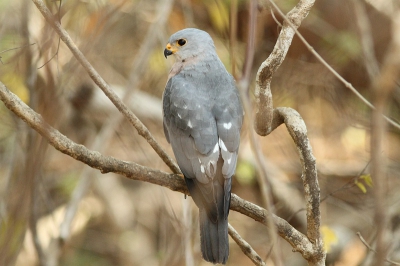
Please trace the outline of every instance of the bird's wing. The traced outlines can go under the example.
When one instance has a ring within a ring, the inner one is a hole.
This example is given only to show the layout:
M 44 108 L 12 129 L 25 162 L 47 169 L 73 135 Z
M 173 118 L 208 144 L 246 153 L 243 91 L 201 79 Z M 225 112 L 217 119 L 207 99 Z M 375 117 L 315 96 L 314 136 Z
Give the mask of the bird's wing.
M 225 178 L 231 177 L 235 171 L 237 158 L 237 154 L 240 142 L 240 135 L 243 119 L 243 111 L 242 106 L 238 92 L 232 78 L 232 83 L 225 85 L 232 89 L 222 89 L 218 97 L 217 102 L 213 109 L 213 112 L 217 122 L 217 130 L 219 138 L 219 145 L 221 149 L 222 157 L 224 162 L 222 170 L 222 173 Z
M 226 97 L 222 97 L 218 103 L 218 108 L 214 107 L 209 94 L 203 90 L 196 89 L 179 76 L 175 76 L 168 81 L 163 97 L 163 105 L 165 132 L 170 142 L 179 165 L 186 178 L 187 185 L 196 204 L 205 208 L 211 220 L 217 220 L 218 213 L 227 215 L 229 209 L 231 180 L 230 179 L 234 172 L 235 168 L 239 143 L 242 112 L 237 118 L 235 105 L 241 106 L 235 90 L 226 93 Z M 232 96 L 237 98 L 232 101 Z
M 240 141 L 240 135 L 243 119 L 243 111 L 239 96 L 232 78 L 232 84 L 229 86 L 234 89 L 222 90 L 213 111 L 217 122 L 217 130 L 219 138 L 218 141 L 221 153 L 222 160 L 223 162 L 221 172 L 224 179 L 225 187 L 230 188 L 224 190 L 224 212 L 226 216 L 229 212 L 230 204 L 231 178 L 235 172 Z

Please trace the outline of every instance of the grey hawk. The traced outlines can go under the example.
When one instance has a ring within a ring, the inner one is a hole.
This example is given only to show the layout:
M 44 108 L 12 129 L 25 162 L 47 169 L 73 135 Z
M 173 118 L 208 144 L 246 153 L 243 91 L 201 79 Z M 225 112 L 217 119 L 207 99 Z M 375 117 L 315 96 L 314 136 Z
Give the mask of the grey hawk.
M 228 73 L 216 52 L 213 40 L 207 32 L 193 28 L 189 28 L 177 32 L 171 36 L 164 52 L 165 57 L 173 54 L 176 60 L 170 72 L 165 90 L 163 94 L 163 123 L 165 136 L 171 145 L 178 164 L 182 172 L 190 194 L 199 209 L 201 248 L 203 258 L 209 262 L 225 264 L 229 255 L 228 232 L 228 216 L 230 205 L 232 176 L 235 172 L 243 117 L 243 109 L 233 77 Z

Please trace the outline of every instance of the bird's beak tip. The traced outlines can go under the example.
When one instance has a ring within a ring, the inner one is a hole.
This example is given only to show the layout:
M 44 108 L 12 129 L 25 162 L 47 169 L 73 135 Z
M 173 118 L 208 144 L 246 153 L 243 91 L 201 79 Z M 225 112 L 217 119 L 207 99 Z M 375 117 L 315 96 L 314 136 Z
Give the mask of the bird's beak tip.
M 164 49 L 164 54 L 165 58 L 166 58 L 171 55 L 174 54 L 177 50 L 177 48 L 173 46 L 169 43 L 166 46 L 165 51 Z
M 164 55 L 166 59 L 169 55 L 173 54 L 174 53 L 170 50 L 166 48 L 164 51 Z

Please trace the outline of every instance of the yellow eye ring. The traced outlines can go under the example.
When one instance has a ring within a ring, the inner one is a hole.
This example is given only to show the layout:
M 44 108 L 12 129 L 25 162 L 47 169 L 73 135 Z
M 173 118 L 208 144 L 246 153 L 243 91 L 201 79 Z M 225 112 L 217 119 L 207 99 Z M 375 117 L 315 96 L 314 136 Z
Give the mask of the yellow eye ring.
M 185 39 L 180 39 L 175 42 L 180 46 L 184 46 L 187 42 L 187 40 Z

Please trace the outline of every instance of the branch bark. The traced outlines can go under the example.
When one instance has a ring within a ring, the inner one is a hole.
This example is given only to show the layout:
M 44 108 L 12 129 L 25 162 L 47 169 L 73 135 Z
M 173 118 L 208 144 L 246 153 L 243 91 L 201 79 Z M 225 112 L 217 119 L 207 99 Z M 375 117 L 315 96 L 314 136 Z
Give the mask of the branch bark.
M 264 266 L 266 265 L 264 261 L 261 258 L 253 249 L 239 234 L 229 223 L 228 225 L 228 232 L 234 241 L 238 244 L 242 251 L 246 256 L 250 258 L 250 259 L 255 265 Z
M 307 16 L 315 1 L 313 0 L 302 0 L 285 16 L 289 19 L 284 21 L 283 26 L 273 50 L 269 57 L 261 64 L 257 73 L 256 80 L 255 97 L 256 95 L 257 109 L 255 123 L 255 129 L 258 134 L 262 136 L 266 136 L 272 131 L 271 127 L 272 125 L 273 111 L 272 96 L 270 86 L 271 86 L 272 76 L 282 63 L 285 58 L 297 29 L 300 25 L 302 21 Z

